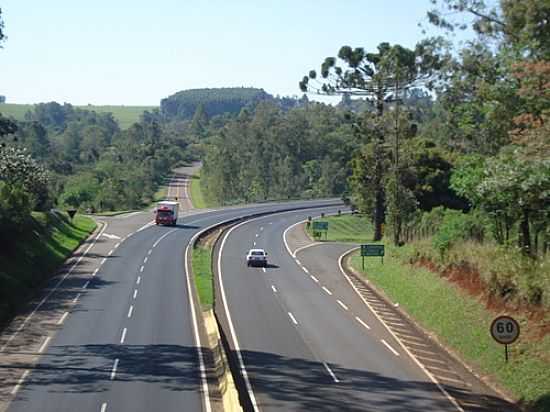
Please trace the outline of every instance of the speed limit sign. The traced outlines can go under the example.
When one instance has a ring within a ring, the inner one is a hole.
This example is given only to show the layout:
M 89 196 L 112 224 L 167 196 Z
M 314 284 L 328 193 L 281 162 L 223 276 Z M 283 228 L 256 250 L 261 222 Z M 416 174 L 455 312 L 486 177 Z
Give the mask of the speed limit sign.
M 520 332 L 520 326 L 516 320 L 508 316 L 500 316 L 495 318 L 491 324 L 490 331 L 493 338 L 497 342 L 505 345 L 505 360 L 508 361 L 508 354 L 507 345 L 511 344 L 516 341 L 519 336 Z

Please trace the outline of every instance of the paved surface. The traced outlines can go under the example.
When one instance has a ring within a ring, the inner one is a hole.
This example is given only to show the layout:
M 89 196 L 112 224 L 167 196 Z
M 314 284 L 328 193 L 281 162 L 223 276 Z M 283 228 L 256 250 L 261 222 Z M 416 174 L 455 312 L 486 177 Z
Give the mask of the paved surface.
M 184 251 L 193 235 L 204 228 L 224 220 L 256 212 L 288 208 L 289 204 L 264 204 L 206 212 L 189 211 L 183 212 L 176 228 L 151 225 L 153 214 L 149 211 L 101 219 L 104 223 L 94 236 L 81 247 L 56 278 L 52 279 L 39 297 L 0 334 L 0 410 L 21 411 L 142 411 L 208 410 L 209 404 L 203 390 L 204 381 L 201 377 L 196 335 L 201 333 L 193 321 L 192 308 L 198 311 L 197 302 L 191 304 L 184 264 Z M 172 182 L 170 194 L 186 202 L 185 181 L 180 174 Z M 303 206 L 308 202 L 294 202 L 292 206 Z
M 291 253 L 298 251 L 295 258 L 289 253 L 282 239 L 285 228 L 312 213 L 301 212 L 292 214 L 268 216 L 239 226 L 228 233 L 226 241 L 220 245 L 220 284 L 225 294 L 217 308 L 236 362 L 241 370 L 240 379 L 251 401 L 247 406 L 251 410 L 274 411 L 309 410 L 384 411 L 414 411 L 507 410 L 488 407 L 484 396 L 471 390 L 464 381 L 444 364 L 435 365 L 432 352 L 424 353 L 431 361 L 431 371 L 440 366 L 439 378 L 446 373 L 447 381 L 433 380 L 401 344 L 396 334 L 383 324 L 380 314 L 384 314 L 386 322 L 392 321 L 395 328 L 401 328 L 400 319 L 393 317 L 388 308 L 380 307 L 377 313 L 367 306 L 362 298 L 351 286 L 338 267 L 338 258 L 352 246 L 339 244 L 307 246 L 311 243 L 298 231 L 288 231 L 287 236 Z M 270 268 L 247 268 L 244 258 L 247 249 L 254 246 L 264 248 L 269 252 Z M 409 348 L 415 344 L 418 353 L 427 349 L 414 335 L 409 337 Z

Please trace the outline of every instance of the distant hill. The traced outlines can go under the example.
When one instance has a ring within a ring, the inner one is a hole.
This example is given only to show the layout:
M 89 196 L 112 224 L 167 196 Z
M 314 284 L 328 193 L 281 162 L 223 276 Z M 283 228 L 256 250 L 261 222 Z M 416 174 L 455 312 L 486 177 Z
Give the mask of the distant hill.
M 239 88 L 215 88 L 193 89 L 181 91 L 161 100 L 160 110 L 162 115 L 168 118 L 191 119 L 200 105 L 202 105 L 204 110 L 209 117 L 220 114 L 227 113 L 239 113 L 243 107 L 253 107 L 260 101 L 273 99 L 273 96 L 269 94 L 262 89 L 241 87 Z
M 112 113 L 114 118 L 117 120 L 121 129 L 126 129 L 139 120 L 140 115 L 145 111 L 150 111 L 159 107 L 157 106 L 127 106 L 107 105 L 103 106 L 87 105 L 75 106 L 74 107 L 97 112 L 98 113 Z M 0 105 L 0 113 L 7 117 L 13 116 L 16 120 L 24 121 L 26 112 L 33 109 L 34 105 L 32 104 L 16 104 L 4 103 Z

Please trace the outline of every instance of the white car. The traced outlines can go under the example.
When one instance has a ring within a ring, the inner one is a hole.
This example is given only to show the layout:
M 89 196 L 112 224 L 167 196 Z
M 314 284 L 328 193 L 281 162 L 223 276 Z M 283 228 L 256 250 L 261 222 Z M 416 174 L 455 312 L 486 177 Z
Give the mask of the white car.
M 250 249 L 246 256 L 246 258 L 247 266 L 267 266 L 267 253 L 262 249 Z

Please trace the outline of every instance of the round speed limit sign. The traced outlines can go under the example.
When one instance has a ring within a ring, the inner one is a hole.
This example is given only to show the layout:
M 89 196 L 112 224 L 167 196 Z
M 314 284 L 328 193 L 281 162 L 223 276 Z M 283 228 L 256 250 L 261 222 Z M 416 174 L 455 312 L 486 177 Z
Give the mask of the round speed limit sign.
M 491 325 L 490 330 L 492 337 L 499 343 L 507 345 L 512 343 L 516 341 L 519 336 L 520 330 L 520 326 L 516 320 L 508 316 L 500 316 L 493 320 Z

